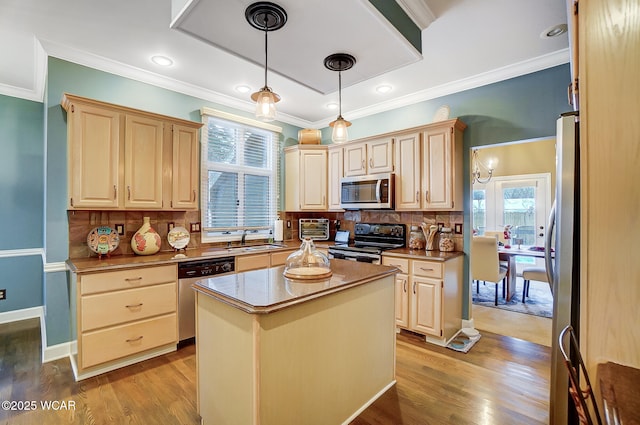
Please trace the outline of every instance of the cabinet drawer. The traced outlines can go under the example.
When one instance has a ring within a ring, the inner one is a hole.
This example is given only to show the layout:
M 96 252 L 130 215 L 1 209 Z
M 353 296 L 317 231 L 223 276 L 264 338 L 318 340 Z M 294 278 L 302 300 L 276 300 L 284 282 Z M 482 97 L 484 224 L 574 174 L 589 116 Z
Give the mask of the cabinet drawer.
M 383 256 L 382 259 L 382 264 L 384 265 L 393 266 L 399 268 L 401 272 L 406 274 L 409 273 L 409 260 L 404 258 L 391 257 L 387 257 Z
M 176 312 L 177 296 L 176 282 L 171 283 L 151 286 L 140 288 L 83 296 L 81 300 L 81 331 L 85 331 L 133 321 L 163 314 Z
M 177 282 L 177 266 L 173 265 L 144 268 L 139 268 L 81 275 L 80 280 L 80 294 L 84 295 L 122 289 L 129 289 L 156 284 L 173 282 Z
M 417 260 L 413 260 L 412 265 L 412 275 L 417 276 L 429 277 L 441 279 L 442 278 L 443 264 L 438 262 L 423 261 Z
M 236 272 L 239 272 L 257 269 L 269 268 L 271 260 L 271 254 L 265 254 L 243 256 L 237 256 L 236 261 L 235 268 Z
M 292 250 L 288 251 L 284 251 L 271 253 L 271 265 L 272 267 L 276 266 L 283 265 L 285 264 L 286 260 L 291 253 L 295 251 L 296 250 Z
M 85 368 L 110 361 L 171 343 L 177 343 L 177 315 L 173 313 L 168 315 L 136 322 L 130 324 L 117 326 L 97 331 L 81 334 L 81 367 Z

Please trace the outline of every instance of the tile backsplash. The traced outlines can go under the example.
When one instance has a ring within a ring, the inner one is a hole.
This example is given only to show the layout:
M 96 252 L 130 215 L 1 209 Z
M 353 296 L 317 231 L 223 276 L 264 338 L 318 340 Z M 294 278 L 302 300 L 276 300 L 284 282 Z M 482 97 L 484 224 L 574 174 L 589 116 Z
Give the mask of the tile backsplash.
M 69 258 L 78 258 L 96 256 L 87 246 L 87 236 L 92 229 L 99 226 L 108 226 L 114 229 L 119 225 L 124 225 L 124 235 L 120 235 L 120 245 L 111 255 L 122 255 L 133 254 L 130 243 L 133 236 L 143 223 L 143 217 L 150 217 L 151 226 L 159 233 L 162 241 L 161 251 L 172 251 L 167 241 L 170 223 L 177 227 L 183 227 L 190 231 L 190 224 L 200 222 L 200 211 L 68 211 L 69 235 Z M 280 216 L 284 221 L 284 240 L 299 240 L 298 219 L 303 218 L 326 218 L 330 220 L 330 240 L 335 239 L 336 224 L 339 220 L 341 230 L 349 230 L 352 239 L 356 222 L 385 223 L 404 223 L 407 227 L 407 245 L 410 226 L 423 223 L 441 225 L 462 231 L 463 212 L 398 212 L 391 210 L 361 210 L 359 211 L 329 212 L 281 212 Z M 197 248 L 201 246 L 200 232 L 192 232 L 188 248 Z M 454 233 L 454 245 L 456 251 L 463 251 L 463 235 Z M 287 228 L 287 221 L 291 226 Z

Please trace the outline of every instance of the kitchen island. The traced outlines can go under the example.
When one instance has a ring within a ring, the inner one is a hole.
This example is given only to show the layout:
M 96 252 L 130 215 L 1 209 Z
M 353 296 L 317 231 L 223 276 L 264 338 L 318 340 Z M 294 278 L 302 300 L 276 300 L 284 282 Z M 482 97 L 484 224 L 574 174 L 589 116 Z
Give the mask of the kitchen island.
M 288 280 L 283 275 L 283 266 L 205 279 L 195 282 L 198 409 L 204 425 L 221 424 L 259 424 L 263 425 L 310 424 L 347 424 L 395 383 L 395 343 L 394 278 L 397 268 L 333 259 L 331 263 L 332 277 L 314 282 Z

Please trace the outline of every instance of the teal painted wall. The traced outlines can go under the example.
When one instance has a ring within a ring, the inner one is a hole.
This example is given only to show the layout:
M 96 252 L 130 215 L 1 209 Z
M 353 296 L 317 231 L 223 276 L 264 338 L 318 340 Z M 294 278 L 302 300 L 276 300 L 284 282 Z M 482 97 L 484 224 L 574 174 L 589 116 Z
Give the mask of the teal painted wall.
M 68 234 L 66 210 L 66 116 L 59 104 L 63 92 L 70 93 L 177 117 L 198 121 L 200 107 L 206 106 L 250 117 L 250 113 L 235 110 L 203 100 L 50 57 L 44 104 L 0 96 L 0 134 L 3 145 L 3 156 L 0 160 L 0 188 L 3 201 L 0 216 L 16 226 L 7 229 L 12 237 L 0 239 L 0 250 L 44 247 L 48 264 L 64 262 L 68 255 Z M 483 87 L 424 102 L 353 121 L 349 134 L 353 139 L 429 123 L 439 105 L 451 106 L 451 116 L 459 116 L 468 126 L 464 136 L 465 172 L 468 176 L 469 149 L 475 146 L 554 135 L 556 116 L 569 108 L 565 96 L 570 68 L 566 65 Z M 70 327 L 71 286 L 66 271 L 46 272 L 44 293 L 42 287 L 42 261 L 38 255 L 19 260 L 1 260 L 0 267 L 3 277 L 28 276 L 19 272 L 28 269 L 37 271 L 29 280 L 34 282 L 25 293 L 29 302 L 13 306 L 0 300 L 0 311 L 6 311 L 38 305 L 46 305 L 47 342 L 49 346 L 68 341 L 72 338 Z M 283 127 L 283 141 L 285 145 L 293 144 L 300 128 L 276 122 Z M 465 215 L 465 245 L 469 246 L 469 216 Z M 325 143 L 331 138 L 328 129 L 322 129 Z M 465 184 L 465 198 L 469 199 L 469 185 Z M 43 179 L 46 162 L 46 187 Z M 8 295 L 21 293 L 10 289 Z M 465 285 L 468 299 L 468 279 Z M 465 301 L 466 312 L 470 305 Z
M 68 229 L 66 205 L 67 193 L 67 142 L 66 113 L 59 104 L 64 92 L 98 100 L 170 116 L 200 122 L 200 109 L 204 106 L 252 118 L 252 113 L 241 111 L 197 98 L 72 63 L 52 57 L 48 61 L 48 77 L 45 98 L 47 155 L 47 165 L 45 250 L 47 262 L 62 262 L 68 258 Z M 72 335 L 70 314 L 71 296 L 71 288 L 66 271 L 46 273 L 46 289 L 45 293 L 47 342 L 49 346 L 71 340 Z M 292 144 L 297 138 L 297 132 L 301 128 L 278 122 L 273 123 L 283 128 L 283 144 Z
M 41 103 L 0 95 L 0 147 L 2 151 L 0 158 L 0 222 L 4 225 L 0 238 L 0 289 L 6 289 L 6 300 L 0 300 L 0 312 L 4 312 L 40 306 L 43 304 L 43 271 L 41 255 L 24 255 L 15 253 L 5 257 L 1 251 L 9 251 L 42 248 L 43 241 L 44 201 L 43 196 L 44 174 L 43 107 Z
M 556 120 L 560 113 L 570 110 L 567 100 L 566 89 L 570 80 L 570 70 L 567 64 L 530 74 L 477 88 L 358 119 L 352 120 L 352 125 L 349 129 L 349 136 L 351 140 L 378 134 L 399 130 L 430 123 L 438 108 L 443 105 L 447 105 L 451 108 L 450 117 L 458 117 L 467 124 L 463 140 L 464 156 L 464 175 L 469 176 L 470 151 L 472 147 L 544 137 L 555 136 Z M 463 226 L 465 251 L 464 274 L 464 292 L 463 314 L 469 319 L 469 267 L 468 258 L 470 242 L 470 177 L 464 182 L 464 221 Z M 324 128 L 322 132 L 323 143 L 331 143 L 331 128 Z M 344 118 L 349 119 L 347 112 Z

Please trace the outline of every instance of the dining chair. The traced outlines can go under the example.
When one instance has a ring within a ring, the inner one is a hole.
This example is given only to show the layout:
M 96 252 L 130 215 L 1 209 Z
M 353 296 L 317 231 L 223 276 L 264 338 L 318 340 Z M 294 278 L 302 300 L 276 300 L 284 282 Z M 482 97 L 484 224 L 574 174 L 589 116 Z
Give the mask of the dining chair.
M 495 283 L 495 299 L 494 304 L 498 306 L 498 284 L 502 281 L 503 298 L 505 294 L 506 276 L 507 268 L 500 265 L 498 250 L 495 236 L 474 236 L 472 240 L 471 261 L 472 279 L 478 281 L 480 280 Z
M 523 269 L 522 276 L 524 281 L 523 286 L 522 303 L 526 303 L 525 299 L 529 296 L 529 292 L 530 282 L 532 280 L 541 282 L 545 282 L 549 283 L 548 280 L 547 273 L 545 268 L 533 267 L 528 267 Z
M 595 397 L 584 362 L 580 353 L 578 341 L 572 326 L 568 325 L 562 330 L 559 336 L 559 346 L 569 377 L 569 392 L 573 401 L 581 424 L 584 425 L 592 425 L 595 423 L 602 425 L 602 422 Z M 580 385 L 579 373 L 583 374 L 582 375 L 584 387 Z M 571 360 L 572 356 L 577 362 L 577 368 Z

